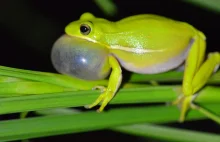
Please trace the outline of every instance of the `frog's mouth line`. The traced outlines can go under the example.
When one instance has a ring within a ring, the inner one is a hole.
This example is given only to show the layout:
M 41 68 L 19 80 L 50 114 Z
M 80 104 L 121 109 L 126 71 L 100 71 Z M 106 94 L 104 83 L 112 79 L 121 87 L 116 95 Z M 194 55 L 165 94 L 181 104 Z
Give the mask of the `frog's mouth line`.
M 103 46 L 105 46 L 105 47 L 110 49 L 112 47 L 109 45 L 107 45 L 99 42 L 90 38 L 83 36 L 77 36 L 75 35 L 63 34 L 70 37 L 82 39 L 90 42 L 99 44 Z
M 73 35 L 65 34 L 66 36 L 78 38 L 87 40 L 88 41 L 95 43 L 96 43 L 98 42 L 90 38 L 83 36 L 79 36 Z

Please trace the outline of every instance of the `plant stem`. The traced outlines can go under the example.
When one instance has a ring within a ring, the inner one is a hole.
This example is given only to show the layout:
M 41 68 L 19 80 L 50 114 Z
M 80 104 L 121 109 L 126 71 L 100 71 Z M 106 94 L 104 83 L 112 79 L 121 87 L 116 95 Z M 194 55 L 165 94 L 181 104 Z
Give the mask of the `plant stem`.
M 126 108 L 116 109 L 112 109 L 109 111 L 101 113 L 98 113 L 94 111 L 81 113 L 77 114 L 57 115 L 45 116 L 41 117 L 21 119 L 17 120 L 3 121 L 0 122 L 0 138 L 1 141 L 9 141 L 21 139 L 26 139 L 47 136 L 80 132 L 87 132 L 93 130 L 99 130 L 107 128 L 110 128 L 121 125 L 127 125 L 141 123 L 164 123 L 173 122 L 177 120 L 179 116 L 179 112 L 177 108 L 173 106 L 166 107 L 162 105 L 160 106 L 146 107 Z M 187 120 L 193 120 L 204 119 L 205 116 L 195 110 L 191 110 L 187 117 Z M 208 108 L 216 111 L 220 114 L 219 110 L 220 104 L 210 104 L 205 106 Z
M 111 128 L 111 130 L 113 130 L 125 133 L 131 134 L 136 136 L 140 136 L 148 138 L 150 138 L 148 137 L 170 141 L 181 142 L 208 142 L 210 141 L 215 142 L 219 142 L 220 138 L 220 136 L 215 134 L 200 132 L 193 131 L 180 129 L 175 128 L 171 128 L 163 126 L 156 125 L 150 124 L 133 124 L 135 125 L 122 126 Z

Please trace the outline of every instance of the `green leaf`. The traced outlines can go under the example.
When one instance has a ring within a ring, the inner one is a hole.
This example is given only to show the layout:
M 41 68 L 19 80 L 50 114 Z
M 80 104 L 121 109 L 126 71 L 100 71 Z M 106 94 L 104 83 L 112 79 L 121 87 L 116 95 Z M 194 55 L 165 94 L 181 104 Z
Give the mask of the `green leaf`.
M 215 142 L 219 142 L 220 138 L 220 136 L 216 134 L 207 133 L 203 132 L 199 132 L 187 130 L 180 129 L 162 126 L 149 124 L 135 124 L 133 125 L 123 126 L 112 128 L 112 130 L 113 130 L 125 133 L 148 138 L 148 137 L 165 140 L 169 141 L 182 142 L 210 142 L 208 141 Z
M 0 99 L 1 108 L 0 110 L 0 114 L 31 111 L 42 109 L 50 108 L 67 107 L 74 107 L 83 106 L 87 105 L 91 103 L 100 95 L 99 91 L 92 90 L 88 91 L 78 91 L 68 92 L 56 93 L 37 95 L 20 96 L 14 97 L 9 97 Z M 111 104 L 128 104 L 133 103 L 131 104 L 139 103 L 170 102 L 176 99 L 179 94 L 177 90 L 179 90 L 181 86 L 156 86 L 158 87 L 150 86 L 152 87 L 136 88 L 127 88 L 121 89 L 118 93 L 110 103 Z M 218 87 L 206 87 L 199 93 L 201 93 L 194 102 L 200 103 L 204 103 L 202 104 L 213 102 L 211 103 L 216 103 L 220 102 L 220 98 L 219 94 L 220 88 Z M 214 98 L 209 100 L 209 97 Z
M 74 88 L 78 90 L 87 90 L 92 88 L 96 85 L 104 85 L 104 86 L 109 82 L 106 80 L 93 81 L 83 80 L 69 76 L 55 73 L 42 72 L 36 71 L 27 70 L 14 68 L 2 66 L 0 66 L 0 74 L 1 76 L 5 76 L 22 79 L 31 81 L 35 81 L 48 83 L 64 87 L 69 88 Z
M 0 110 L 0 114 L 12 113 L 16 112 L 31 111 L 48 108 L 65 107 L 75 107 L 87 105 L 93 102 L 100 95 L 100 91 L 90 90 L 88 91 L 75 91 L 69 92 L 55 93 L 47 94 L 35 95 L 31 95 L 12 97 L 8 97 L 0 99 L 1 108 Z M 172 86 L 170 88 L 169 86 L 165 87 L 161 87 L 156 87 L 135 88 L 131 88 L 121 89 L 116 96 L 110 103 L 113 104 L 132 103 L 155 102 L 159 102 L 170 101 L 174 100 L 177 96 L 177 95 Z M 147 96 L 146 94 L 147 91 Z
M 129 81 L 130 82 L 134 83 L 139 82 L 145 82 L 155 80 L 155 81 L 164 82 L 180 82 L 181 84 L 183 76 L 183 72 L 174 71 L 170 71 L 168 72 L 157 74 L 152 74 L 148 75 L 140 74 L 133 73 Z M 210 77 L 210 78 L 207 83 L 208 84 L 220 84 L 220 71 L 219 71 L 215 73 Z
M 99 7 L 106 15 L 110 16 L 114 16 L 117 12 L 117 7 L 114 3 L 114 2 L 111 1 L 113 0 L 94 0 L 96 3 L 98 7 L 99 5 Z
M 209 10 L 216 11 L 214 12 L 220 13 L 220 1 L 218 0 L 185 0 L 185 2 L 191 3 L 195 5 L 199 6 L 203 8 L 205 8 Z
M 57 115 L 47 116 L 32 118 L 22 119 L 18 120 L 2 121 L 0 123 L 0 137 L 0 141 L 9 141 L 14 140 L 34 138 L 46 136 L 50 136 L 64 134 L 72 133 L 85 132 L 95 130 L 99 130 L 117 126 L 149 122 L 150 123 L 159 123 L 174 122 L 178 119 L 179 115 L 179 110 L 173 106 L 167 107 L 163 106 L 145 107 L 128 108 L 114 109 L 102 113 L 98 113 L 94 111 L 86 112 L 77 114 Z M 204 119 L 203 115 L 196 111 L 192 110 L 188 115 L 187 120 Z M 220 104 L 210 104 L 205 106 L 211 110 L 219 111 L 217 112 L 220 113 L 219 110 Z M 212 141 L 212 139 L 209 140 Z
M 41 82 L 22 81 L 14 81 L 16 82 L 12 82 L 0 83 L 0 96 L 2 97 L 19 96 L 23 95 L 38 94 L 52 93 L 56 92 L 73 91 L 77 89 L 72 88 L 67 88 L 60 86 L 52 84 Z
M 211 138 L 212 142 L 218 142 L 220 138 L 220 136 L 216 135 L 216 134 L 201 132 L 196 131 L 188 130 L 173 128 L 167 126 L 163 126 L 151 124 L 132 124 L 134 125 L 129 125 L 121 126 L 110 128 L 110 130 L 116 131 L 133 135 L 138 136 L 142 136 L 142 137 L 159 139 L 171 141 L 175 141 L 194 142 L 209 141 Z M 44 115 L 58 115 L 69 114 L 73 114 L 82 113 L 75 109 L 71 109 L 65 108 L 63 109 L 51 109 L 39 111 L 37 111 L 37 114 Z
M 0 76 L 0 83 L 13 82 L 26 81 L 23 79 L 21 79 L 13 77 L 4 76 Z
M 70 91 L 76 87 L 82 86 L 82 88 L 89 84 L 91 89 L 92 85 L 99 83 L 107 84 L 106 80 L 98 82 L 91 82 L 74 78 L 68 77 L 64 75 L 32 71 L 11 68 L 0 66 L 0 75 L 2 80 L 0 84 L 2 91 L 0 94 L 6 98 L 0 98 L 0 106 L 1 104 L 0 114 L 5 114 L 19 112 L 24 112 L 48 109 L 49 108 L 60 108 L 84 106 L 93 102 L 100 95 L 100 91 L 91 90 L 84 91 Z M 100 114 L 94 111 L 74 114 L 46 116 L 38 118 L 31 118 L 19 120 L 0 121 L 0 127 L 5 129 L 0 130 L 0 140 L 11 140 L 22 139 L 71 133 L 76 132 L 84 132 L 94 130 L 98 130 L 111 127 L 147 122 L 152 123 L 160 123 L 175 122 L 179 117 L 178 107 L 161 105 L 162 106 L 142 107 L 134 108 L 136 107 L 111 109 Z M 119 91 L 110 104 L 126 104 L 149 103 L 166 103 L 175 100 L 181 93 L 181 85 L 159 86 L 146 86 L 143 84 L 125 84 L 123 88 L 119 90 Z M 188 120 L 196 120 L 205 118 L 205 113 L 213 112 L 219 115 L 220 100 L 219 91 L 220 93 L 220 88 L 213 86 L 205 86 L 198 94 L 194 102 L 205 107 L 208 111 L 204 111 L 203 109 L 198 109 L 199 111 L 192 110 L 187 117 Z M 151 76 L 145 75 L 135 79 L 135 75 L 131 78 L 130 82 L 140 82 L 156 80 L 162 80 L 163 76 L 167 80 L 171 79 L 176 79 L 176 81 L 181 81 L 182 73 L 169 72 L 164 74 L 159 74 Z M 55 87 L 61 87 L 61 93 L 53 93 L 43 94 L 40 92 L 37 93 L 41 95 L 32 95 L 38 91 L 49 90 L 47 85 L 52 85 L 51 90 L 56 91 Z M 210 80 L 209 84 L 218 84 L 220 80 L 218 71 Z M 14 93 L 19 95 L 19 91 L 17 91 L 23 87 L 23 93 L 29 95 L 10 97 Z M 13 81 L 7 81 L 6 77 L 17 78 Z M 62 90 L 62 88 L 66 88 L 70 90 Z M 211 115 L 206 115 L 210 117 Z

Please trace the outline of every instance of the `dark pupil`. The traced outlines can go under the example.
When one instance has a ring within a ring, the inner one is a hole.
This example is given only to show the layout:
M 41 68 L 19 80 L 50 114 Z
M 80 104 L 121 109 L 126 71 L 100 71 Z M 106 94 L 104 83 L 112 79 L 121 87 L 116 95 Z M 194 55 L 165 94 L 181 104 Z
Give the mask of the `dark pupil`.
M 82 33 L 87 33 L 89 30 L 90 29 L 86 26 L 82 26 L 81 25 L 80 30 Z

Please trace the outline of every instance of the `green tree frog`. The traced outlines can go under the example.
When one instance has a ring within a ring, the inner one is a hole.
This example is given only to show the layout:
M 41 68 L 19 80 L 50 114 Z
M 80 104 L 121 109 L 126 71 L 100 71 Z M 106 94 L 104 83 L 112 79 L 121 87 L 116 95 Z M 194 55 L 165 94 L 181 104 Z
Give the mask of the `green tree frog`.
M 185 62 L 184 74 L 182 86 L 182 95 L 176 100 L 172 104 L 181 105 L 181 110 L 180 121 L 183 121 L 186 113 L 190 107 L 195 95 L 205 84 L 214 71 L 220 63 L 220 56 L 218 52 L 214 52 L 209 54 L 207 59 L 205 59 L 206 39 L 205 35 L 191 25 L 184 22 L 174 20 L 161 16 L 150 14 L 142 14 L 125 18 L 116 22 L 109 21 L 105 19 L 96 17 L 92 14 L 87 12 L 82 14 L 79 20 L 72 22 L 66 26 L 65 31 L 66 34 L 59 39 L 54 45 L 52 55 L 52 61 L 54 66 L 59 72 L 77 77 L 82 79 L 91 80 L 98 80 L 103 79 L 109 76 L 109 82 L 107 87 L 101 86 L 94 86 L 94 88 L 98 88 L 102 90 L 101 95 L 91 104 L 86 107 L 91 108 L 101 103 L 101 107 L 97 111 L 101 112 L 114 96 L 120 87 L 122 79 L 122 67 L 129 71 L 142 74 L 153 74 L 165 72 L 177 68 Z

